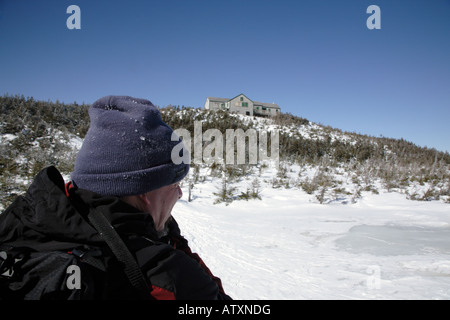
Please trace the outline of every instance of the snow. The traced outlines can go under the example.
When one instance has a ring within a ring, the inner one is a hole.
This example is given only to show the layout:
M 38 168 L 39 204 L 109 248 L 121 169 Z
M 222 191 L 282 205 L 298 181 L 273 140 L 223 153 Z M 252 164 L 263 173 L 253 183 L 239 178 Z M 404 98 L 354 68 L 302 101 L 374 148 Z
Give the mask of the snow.
M 199 254 L 215 275 L 221 278 L 226 292 L 236 299 L 450 299 L 450 205 L 437 201 L 426 202 L 407 200 L 403 194 L 382 192 L 375 194 L 366 191 L 356 203 L 339 203 L 322 205 L 311 201 L 311 196 L 298 189 L 283 189 L 263 188 L 262 200 L 234 201 L 228 205 L 223 204 L 213 205 L 213 193 L 219 184 L 212 179 L 193 188 L 194 200 L 187 202 L 187 185 L 183 186 L 184 195 L 172 212 L 192 249 Z
M 11 141 L 17 138 L 17 136 L 12 134 L 1 134 L 0 137 L 0 144 L 6 143 Z

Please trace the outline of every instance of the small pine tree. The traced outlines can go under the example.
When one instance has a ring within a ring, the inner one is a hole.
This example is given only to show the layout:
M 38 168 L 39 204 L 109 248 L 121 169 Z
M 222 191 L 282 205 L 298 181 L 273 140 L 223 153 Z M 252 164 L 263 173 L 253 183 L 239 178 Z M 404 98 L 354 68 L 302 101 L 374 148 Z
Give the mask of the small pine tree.
M 256 198 L 260 200 L 262 199 L 261 196 L 261 185 L 257 177 L 255 177 L 252 182 L 251 187 L 251 194 L 252 198 Z
M 187 178 L 188 188 L 188 202 L 191 202 L 192 200 L 192 190 L 194 187 L 194 183 L 195 179 L 193 174 L 190 174 L 188 180 Z
M 225 202 L 227 206 L 228 205 L 235 199 L 235 193 L 237 188 L 236 187 L 232 187 L 229 182 L 229 176 L 228 178 L 226 172 L 223 172 L 222 177 L 222 182 L 221 186 L 218 191 L 213 193 L 217 198 L 214 202 L 214 204 Z

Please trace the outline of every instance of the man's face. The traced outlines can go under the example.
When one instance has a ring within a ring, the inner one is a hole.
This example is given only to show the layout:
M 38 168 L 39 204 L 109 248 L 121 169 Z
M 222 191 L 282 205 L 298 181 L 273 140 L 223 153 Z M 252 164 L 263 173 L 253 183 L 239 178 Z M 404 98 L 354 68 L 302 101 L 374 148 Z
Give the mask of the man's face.
M 159 188 L 150 192 L 145 195 L 148 200 L 148 205 L 147 211 L 152 215 L 155 225 L 157 231 L 162 231 L 164 228 L 166 223 L 171 216 L 171 212 L 175 204 L 182 196 L 182 191 L 178 183 L 173 184 Z

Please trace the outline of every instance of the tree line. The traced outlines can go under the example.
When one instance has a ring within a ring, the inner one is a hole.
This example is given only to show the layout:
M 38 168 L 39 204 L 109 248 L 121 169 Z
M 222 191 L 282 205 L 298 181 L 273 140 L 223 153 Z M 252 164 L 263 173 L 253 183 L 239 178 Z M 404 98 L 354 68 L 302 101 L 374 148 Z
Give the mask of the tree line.
M 381 181 L 386 190 L 406 190 L 411 184 L 426 185 L 429 191 L 424 194 L 415 194 L 409 191 L 408 197 L 417 200 L 427 200 L 445 197 L 450 201 L 450 153 L 417 146 L 405 140 L 370 136 L 342 131 L 331 127 L 317 125 L 313 128 L 308 120 L 288 113 L 282 113 L 272 118 L 244 117 L 222 111 L 211 111 L 202 109 L 176 106 L 159 107 L 163 121 L 174 129 L 181 128 L 194 132 L 194 121 L 202 121 L 202 130 L 215 129 L 224 132 L 228 129 L 241 129 L 245 131 L 249 129 L 265 130 L 268 125 L 279 127 L 280 165 L 278 175 L 271 182 L 273 187 L 297 187 L 317 196 L 319 201 L 323 203 L 329 194 L 348 193 L 333 176 L 335 171 L 342 169 L 352 175 L 352 181 L 355 187 L 351 192 L 356 198 L 362 191 L 375 190 L 375 181 Z M 35 174 L 47 165 L 54 165 L 67 175 L 72 171 L 77 150 L 70 146 L 70 141 L 75 137 L 83 139 L 89 127 L 88 105 L 82 104 L 45 101 L 37 101 L 31 97 L 5 95 L 0 98 L 0 179 L 1 195 L 0 204 L 5 206 L 19 193 L 25 191 Z M 221 180 L 223 188 L 215 193 L 218 199 L 223 198 L 227 201 L 260 198 L 260 188 L 258 177 L 265 165 L 261 163 L 256 166 L 244 165 L 208 165 L 211 176 Z M 317 168 L 317 173 L 314 178 L 299 176 L 295 179 L 289 178 L 289 169 L 290 165 L 308 166 Z M 255 177 L 247 189 L 238 193 L 232 186 L 249 174 Z M 189 185 L 202 182 L 198 175 L 199 170 L 193 166 L 197 175 L 192 177 Z M 300 127 L 308 127 L 309 136 L 301 135 Z M 204 146 L 211 142 L 203 142 Z

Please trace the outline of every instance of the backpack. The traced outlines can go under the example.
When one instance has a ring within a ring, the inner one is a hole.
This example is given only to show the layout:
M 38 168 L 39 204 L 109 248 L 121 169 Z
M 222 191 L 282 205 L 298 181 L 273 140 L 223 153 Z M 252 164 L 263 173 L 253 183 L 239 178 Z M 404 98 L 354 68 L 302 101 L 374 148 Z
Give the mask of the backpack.
M 0 300 L 56 300 L 103 299 L 126 298 L 151 299 L 150 288 L 141 271 L 135 259 L 123 241 L 100 210 L 98 208 L 93 214 L 89 214 L 88 219 L 100 234 L 108 246 L 104 247 L 96 247 L 84 245 L 77 246 L 68 251 L 59 250 L 39 251 L 26 247 L 7 244 L 0 244 Z
M 37 251 L 27 247 L 15 247 L 4 245 L 0 247 L 0 300 L 50 300 L 57 299 L 61 300 L 90 299 L 100 298 L 103 293 L 99 283 L 100 279 L 106 280 L 106 269 L 104 261 L 97 255 L 101 252 L 98 248 L 78 247 L 69 252 L 61 251 Z

